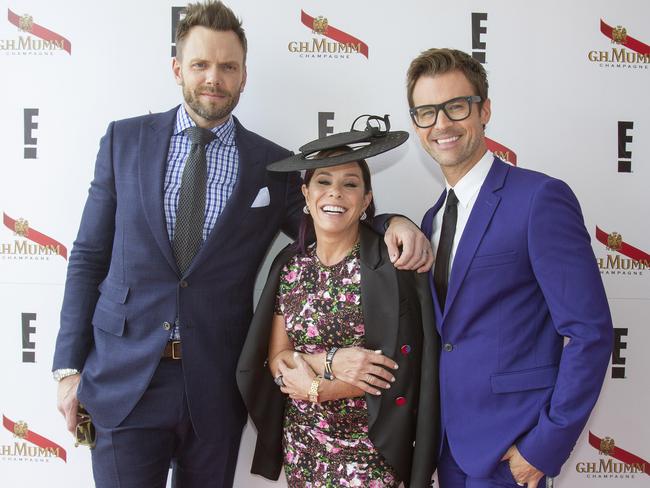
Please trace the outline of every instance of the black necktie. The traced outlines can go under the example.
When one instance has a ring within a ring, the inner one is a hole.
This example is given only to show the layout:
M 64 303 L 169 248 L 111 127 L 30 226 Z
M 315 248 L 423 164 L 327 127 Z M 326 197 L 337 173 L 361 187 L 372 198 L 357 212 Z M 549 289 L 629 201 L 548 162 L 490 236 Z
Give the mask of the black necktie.
M 186 161 L 182 177 L 176 216 L 174 236 L 172 245 L 176 261 L 182 274 L 188 269 L 192 261 L 202 244 L 205 209 L 207 177 L 207 166 L 205 148 L 216 136 L 210 131 L 199 127 L 189 127 L 184 131 L 192 143 L 190 151 Z
M 441 309 L 444 310 L 447 292 L 448 279 L 450 266 L 450 257 L 457 224 L 457 206 L 458 200 L 453 190 L 454 189 L 450 189 L 447 196 L 445 210 L 443 216 L 442 227 L 434 266 L 434 282 Z

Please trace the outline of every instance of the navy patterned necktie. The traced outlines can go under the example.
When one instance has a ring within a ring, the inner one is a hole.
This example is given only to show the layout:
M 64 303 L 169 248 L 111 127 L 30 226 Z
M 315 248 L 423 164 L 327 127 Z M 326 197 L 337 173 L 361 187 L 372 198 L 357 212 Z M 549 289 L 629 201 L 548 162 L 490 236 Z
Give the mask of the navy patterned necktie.
M 444 212 L 440 237 L 434 266 L 434 283 L 441 309 L 444 310 L 446 300 L 450 263 L 450 257 L 456 230 L 457 218 L 457 206 L 458 200 L 453 190 L 454 189 L 450 189 L 448 194 Z
M 192 144 L 189 154 L 186 160 L 182 176 L 175 222 L 175 228 L 172 246 L 177 264 L 182 274 L 186 272 L 202 244 L 205 211 L 207 176 L 206 146 L 216 137 L 211 131 L 195 126 L 187 128 L 184 132 L 189 138 Z

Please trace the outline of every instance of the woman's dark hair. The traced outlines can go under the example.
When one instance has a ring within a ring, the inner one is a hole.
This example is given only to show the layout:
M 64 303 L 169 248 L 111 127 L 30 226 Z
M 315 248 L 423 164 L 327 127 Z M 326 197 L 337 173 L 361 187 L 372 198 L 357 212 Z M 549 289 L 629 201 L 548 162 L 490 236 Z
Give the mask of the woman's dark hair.
M 315 232 L 312 218 L 310 214 L 303 214 L 299 229 L 298 239 L 294 244 L 299 253 L 304 254 L 308 245 L 315 241 Z M 352 162 L 357 163 L 361 170 L 364 187 L 364 195 L 372 191 L 370 170 L 365 160 L 361 159 Z M 354 150 L 347 146 L 343 146 L 336 148 L 322 151 L 317 154 L 317 158 L 323 158 L 343 153 L 348 153 Z M 375 209 L 374 198 L 372 198 L 366 210 L 366 219 L 360 223 L 371 224 L 375 214 Z M 310 169 L 305 172 L 303 183 L 308 187 L 316 169 Z

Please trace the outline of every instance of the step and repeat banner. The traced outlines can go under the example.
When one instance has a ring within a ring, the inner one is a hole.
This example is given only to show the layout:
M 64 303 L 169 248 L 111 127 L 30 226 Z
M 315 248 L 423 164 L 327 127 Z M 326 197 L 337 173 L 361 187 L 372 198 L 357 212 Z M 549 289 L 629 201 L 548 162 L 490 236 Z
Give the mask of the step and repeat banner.
M 650 486 L 650 391 L 647 373 L 650 369 L 650 227 L 648 223 L 650 168 L 650 3 L 644 0 L 614 2 L 601 0 L 526 2 L 499 0 L 442 2 L 435 0 L 356 0 L 251 2 L 234 0 L 227 2 L 243 20 L 249 43 L 247 85 L 235 113 L 246 127 L 293 150 L 316 137 L 347 130 L 359 114 L 390 114 L 393 129 L 410 130 L 412 138 L 401 148 L 371 160 L 378 210 L 403 213 L 417 222 L 444 188 L 439 168 L 420 147 L 411 127 L 405 93 L 405 72 L 412 58 L 429 47 L 452 47 L 471 52 L 488 70 L 493 115 L 486 131 L 492 151 L 515 165 L 544 172 L 567 181 L 579 198 L 614 318 L 615 338 L 612 359 L 600 400 L 555 486 L 561 488 L 631 488 Z M 1 125 L 0 230 L 0 486 L 68 488 L 93 486 L 89 450 L 76 447 L 55 407 L 56 386 L 50 372 L 68 258 L 90 182 L 99 140 L 111 120 L 171 109 L 183 99 L 172 75 L 173 32 L 185 4 L 158 0 L 70 1 L 13 0 L 0 4 Z M 238 487 L 286 486 L 283 477 L 277 484 L 249 474 L 256 432 L 249 424 L 244 432 L 235 481 Z M 280 236 L 270 255 L 288 240 Z M 259 274 L 265 276 L 268 260 Z

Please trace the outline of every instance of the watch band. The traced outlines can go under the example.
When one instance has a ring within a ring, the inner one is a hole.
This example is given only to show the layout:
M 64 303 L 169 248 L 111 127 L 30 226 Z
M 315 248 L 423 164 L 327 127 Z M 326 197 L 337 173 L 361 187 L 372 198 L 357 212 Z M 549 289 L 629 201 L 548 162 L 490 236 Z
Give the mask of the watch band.
M 322 380 L 322 377 L 317 375 L 313 379 L 311 384 L 310 387 L 308 395 L 309 401 L 313 403 L 318 403 L 318 391 L 320 384 Z
M 337 347 L 333 347 L 327 351 L 325 359 L 324 373 L 323 377 L 327 380 L 331 381 L 335 379 L 332 369 L 332 361 L 335 354 L 339 348 Z

